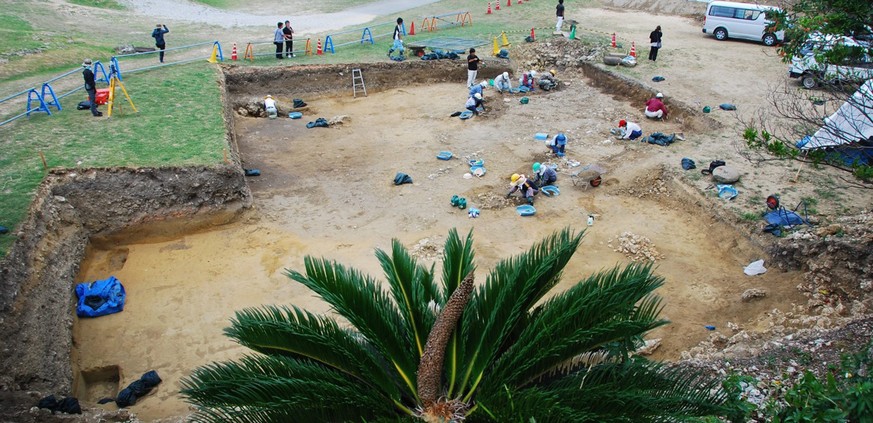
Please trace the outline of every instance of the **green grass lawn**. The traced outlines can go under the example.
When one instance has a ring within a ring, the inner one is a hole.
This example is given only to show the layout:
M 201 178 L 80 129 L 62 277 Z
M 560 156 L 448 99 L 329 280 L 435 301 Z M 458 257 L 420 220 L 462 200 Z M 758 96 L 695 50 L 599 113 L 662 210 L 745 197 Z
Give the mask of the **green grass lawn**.
M 77 111 L 75 105 L 86 97 L 83 91 L 64 98 L 61 102 L 63 110 L 50 116 L 40 112 L 0 128 L 4 134 L 1 142 L 3 153 L 0 157 L 0 225 L 12 228 L 23 219 L 36 188 L 46 174 L 39 153 L 43 153 L 50 168 L 61 168 L 127 166 L 131 167 L 154 166 L 207 165 L 221 163 L 226 145 L 217 68 L 206 63 L 197 62 L 161 70 L 124 75 L 124 85 L 139 112 L 134 113 L 119 87 L 115 104 L 121 104 L 121 109 L 115 108 L 111 118 L 106 117 L 106 106 L 100 106 L 105 117 L 95 118 L 87 111 Z M 5 253 L 13 240 L 9 234 L 0 237 L 0 249 Z
M 101 8 L 109 9 L 122 10 L 124 9 L 124 6 L 115 0 L 66 0 L 70 3 L 85 6 Z
M 44 47 L 44 43 L 34 38 L 34 32 L 30 23 L 18 17 L 4 14 L 0 14 L 0 55 L 4 55 L 15 52 L 25 50 L 31 50 Z

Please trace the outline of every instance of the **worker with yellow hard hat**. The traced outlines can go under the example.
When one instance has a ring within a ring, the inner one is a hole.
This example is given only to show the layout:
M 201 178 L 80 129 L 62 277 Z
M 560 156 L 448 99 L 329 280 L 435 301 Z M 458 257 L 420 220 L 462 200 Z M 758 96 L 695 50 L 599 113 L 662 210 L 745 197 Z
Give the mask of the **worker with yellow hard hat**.
M 530 180 L 523 174 L 513 174 L 510 178 L 510 191 L 506 194 L 506 198 L 508 198 L 517 191 L 521 192 L 521 194 L 531 206 L 534 202 L 534 196 L 539 192 L 539 188 L 534 181 Z
M 553 69 L 539 77 L 537 84 L 543 91 L 548 91 L 557 87 L 558 83 L 557 79 L 555 77 L 557 72 Z

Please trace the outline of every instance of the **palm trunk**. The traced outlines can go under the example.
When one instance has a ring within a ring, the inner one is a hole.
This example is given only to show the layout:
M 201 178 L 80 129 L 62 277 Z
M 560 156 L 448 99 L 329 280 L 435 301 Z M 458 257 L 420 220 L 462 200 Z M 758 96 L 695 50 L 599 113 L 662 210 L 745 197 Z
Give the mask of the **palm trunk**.
M 452 421 L 461 404 L 437 404 L 440 392 L 442 372 L 445 356 L 446 347 L 463 312 L 472 295 L 474 278 L 472 270 L 452 294 L 437 318 L 429 334 L 418 369 L 417 376 L 418 393 L 423 405 L 422 417 L 426 420 L 445 421 Z

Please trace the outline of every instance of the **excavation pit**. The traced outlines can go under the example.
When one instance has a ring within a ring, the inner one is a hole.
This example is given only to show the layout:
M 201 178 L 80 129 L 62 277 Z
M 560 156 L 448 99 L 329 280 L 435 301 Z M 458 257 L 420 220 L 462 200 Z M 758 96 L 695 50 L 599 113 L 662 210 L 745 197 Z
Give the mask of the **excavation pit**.
M 569 265 L 557 292 L 597 271 L 636 259 L 656 258 L 657 273 L 665 277 L 663 316 L 674 322 L 650 335 L 663 340 L 654 357 L 675 360 L 685 350 L 710 336 L 705 326 L 727 327 L 728 323 L 749 323 L 768 311 L 803 299 L 795 289 L 801 274 L 772 272 L 753 279 L 742 274 L 742 267 L 766 255 L 753 241 L 711 212 L 715 201 L 690 189 L 670 164 L 680 161 L 668 147 L 614 140 L 608 131 L 619 118 L 639 114 L 637 105 L 601 91 L 592 78 L 576 70 L 560 72 L 561 90 L 528 94 L 530 104 L 519 104 L 520 95 L 501 95 L 486 89 L 487 114 L 464 121 L 449 115 L 462 109 L 467 95 L 464 69 L 456 63 L 361 64 L 369 96 L 352 98 L 350 66 L 323 66 L 308 68 L 226 68 L 228 114 L 242 167 L 260 169 L 261 176 L 247 178 L 254 206 L 231 223 L 194 231 L 159 230 L 155 236 L 136 228 L 105 236 L 86 251 L 77 282 L 115 275 L 125 285 L 128 301 L 123 313 L 98 319 L 74 320 L 75 369 L 89 369 L 107 362 L 122 363 L 132 377 L 155 368 L 164 380 L 155 393 L 133 407 L 140 419 L 149 420 L 187 414 L 189 408 L 179 397 L 180 380 L 200 365 L 239 357 L 247 351 L 222 335 L 235 310 L 267 304 L 296 305 L 318 312 L 328 312 L 328 307 L 283 274 L 285 268 L 302 269 L 304 255 L 332 258 L 378 277 L 382 272 L 372 250 L 389 248 L 391 238 L 397 238 L 428 265 L 439 259 L 443 241 L 450 228 L 474 232 L 478 268 L 483 275 L 499 260 L 519 253 L 549 233 L 567 226 L 587 232 L 581 248 Z M 505 199 L 511 173 L 527 173 L 534 161 L 558 165 L 560 196 L 537 198 L 535 217 L 519 217 L 514 210 L 521 198 Z M 303 119 L 262 119 L 238 113 L 239 107 L 269 94 L 285 103 L 299 97 L 308 103 Z M 600 187 L 573 186 L 569 174 L 593 162 L 609 170 Z M 555 158 L 533 134 L 565 132 L 569 139 L 566 158 Z M 456 194 L 483 211 L 475 220 L 449 202 Z M 465 179 L 470 159 L 483 159 L 489 172 L 483 177 Z M 740 300 L 743 290 L 765 286 L 769 296 L 749 304 Z M 666 133 L 686 130 L 688 122 L 642 122 Z M 345 116 L 345 123 L 327 128 L 306 128 L 307 121 Z M 394 187 L 392 182 L 397 171 L 411 175 L 413 183 Z M 434 156 L 445 150 L 454 152 L 454 159 L 444 162 Z M 593 227 L 586 224 L 588 214 L 596 216 Z M 489 67 L 495 75 L 503 69 Z

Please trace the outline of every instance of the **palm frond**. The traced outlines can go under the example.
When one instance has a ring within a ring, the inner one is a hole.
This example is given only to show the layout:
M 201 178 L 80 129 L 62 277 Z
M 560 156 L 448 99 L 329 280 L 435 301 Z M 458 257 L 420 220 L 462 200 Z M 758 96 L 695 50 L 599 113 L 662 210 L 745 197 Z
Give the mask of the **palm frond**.
M 409 409 L 399 405 L 377 391 L 342 373 L 314 362 L 287 357 L 247 356 L 236 362 L 215 363 L 198 368 L 187 378 L 183 380 L 181 393 L 186 400 L 200 407 L 197 419 L 204 421 L 260 421 L 342 421 L 401 412 L 412 413 Z M 274 420 L 278 416 L 288 416 L 283 420 Z
M 435 316 L 428 307 L 429 303 L 437 298 L 437 288 L 434 282 L 433 271 L 429 272 L 423 267 L 417 264 L 400 242 L 395 239 L 392 243 L 392 251 L 390 255 L 382 250 L 377 250 L 376 255 L 381 264 L 390 288 L 393 298 L 403 317 L 408 332 L 412 333 L 419 359 L 423 352 L 428 333 L 434 322 Z
M 407 331 L 408 326 L 404 324 L 404 319 L 390 297 L 374 280 L 353 269 L 348 269 L 338 263 L 306 256 L 305 262 L 306 275 L 290 270 L 286 271 L 287 276 L 311 289 L 334 308 L 336 312 L 348 320 L 379 352 L 382 356 L 389 360 L 411 396 L 417 398 L 415 383 L 415 373 L 418 363 L 418 355 L 414 347 L 413 334 Z
M 574 356 L 599 349 L 606 343 L 623 342 L 666 323 L 657 318 L 661 301 L 651 293 L 664 283 L 661 278 L 653 275 L 651 265 L 631 265 L 621 269 L 617 267 L 609 271 L 597 273 L 566 291 L 544 302 L 513 345 L 496 361 L 488 373 L 488 386 L 507 384 L 514 386 L 523 386 L 536 380 Z
M 567 403 L 581 400 L 576 398 L 562 396 L 560 391 L 536 387 L 524 388 L 520 389 L 504 386 L 495 390 L 493 395 L 484 396 L 477 399 L 476 409 L 464 421 L 468 423 L 486 422 L 527 423 L 533 422 L 540 423 L 595 422 L 597 416 L 571 406 Z
M 265 306 L 261 308 L 249 308 L 236 312 L 229 328 L 225 329 L 225 334 L 245 346 L 263 354 L 287 356 L 314 361 L 344 373 L 375 389 L 381 390 L 385 396 L 395 401 L 400 401 L 400 391 L 397 385 L 399 380 L 389 376 L 394 371 L 385 367 L 383 358 L 374 356 L 372 347 L 357 333 L 342 328 L 333 320 L 327 317 L 319 316 L 298 308 Z
M 512 259 L 500 262 L 489 275 L 487 281 L 475 291 L 462 320 L 462 338 L 465 344 L 461 350 L 462 357 L 459 361 L 465 365 L 461 386 L 466 401 L 471 397 L 488 367 L 503 349 L 515 343 L 510 335 L 519 331 L 518 325 L 526 319 L 528 311 L 556 284 L 564 267 L 576 250 L 583 234 L 574 234 L 568 227 L 556 234 L 553 234 L 534 246 L 527 252 Z
M 729 396 L 721 389 L 719 380 L 694 370 L 652 362 L 640 357 L 624 362 L 599 365 L 552 384 L 547 387 L 562 391 L 562 395 L 585 398 L 585 401 L 572 402 L 573 406 L 598 416 L 597 421 L 610 422 L 647 422 L 678 421 L 697 416 L 723 416 L 729 412 Z

